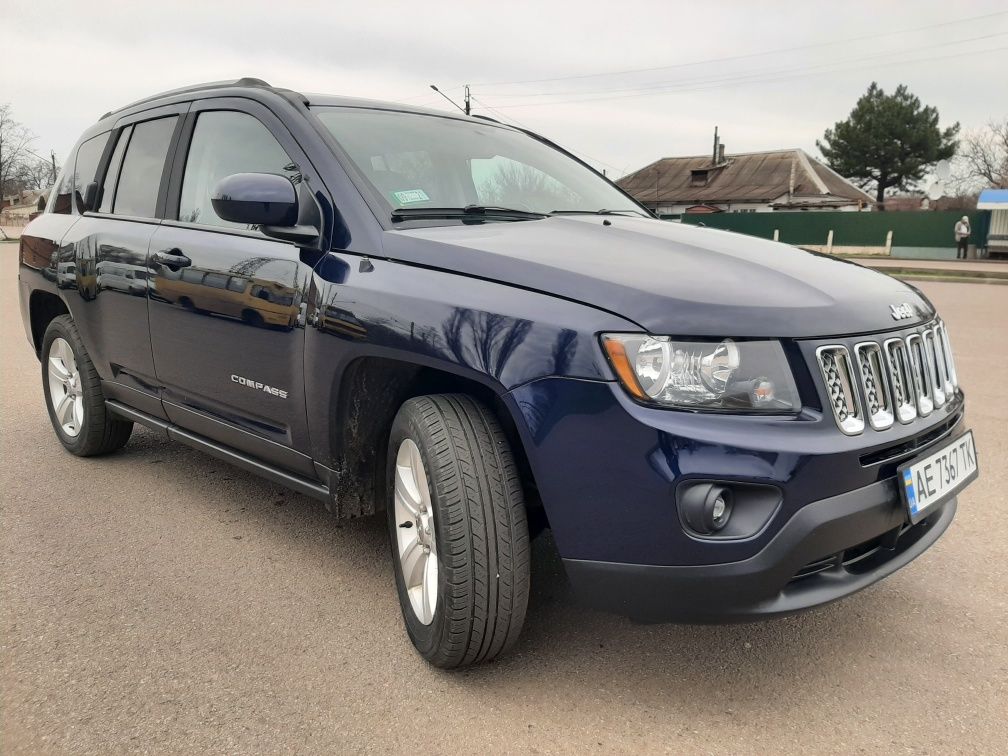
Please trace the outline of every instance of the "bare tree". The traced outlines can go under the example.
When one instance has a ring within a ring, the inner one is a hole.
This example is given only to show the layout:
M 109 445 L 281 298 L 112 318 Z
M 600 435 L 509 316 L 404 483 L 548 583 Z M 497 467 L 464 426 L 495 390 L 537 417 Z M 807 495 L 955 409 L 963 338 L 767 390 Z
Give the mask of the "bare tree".
M 0 104 L 0 196 L 10 193 L 21 187 L 15 186 L 22 166 L 28 158 L 35 159 L 29 152 L 31 145 L 36 137 L 29 129 L 14 119 L 11 107 L 8 103 Z
M 991 121 L 986 128 L 971 131 L 964 135 L 956 162 L 954 181 L 958 188 L 1008 188 L 1008 117 L 1001 121 Z
M 54 167 L 51 163 L 28 154 L 28 159 L 23 160 L 12 178 L 14 189 L 37 190 L 48 189 L 55 182 L 55 175 L 59 172 L 60 167 L 57 163 Z

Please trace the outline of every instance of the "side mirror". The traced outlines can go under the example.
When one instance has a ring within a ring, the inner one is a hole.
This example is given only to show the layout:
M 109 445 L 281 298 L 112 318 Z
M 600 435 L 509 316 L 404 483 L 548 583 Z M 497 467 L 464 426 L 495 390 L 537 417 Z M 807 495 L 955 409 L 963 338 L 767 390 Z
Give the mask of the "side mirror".
M 260 173 L 240 173 L 228 176 L 218 182 L 211 195 L 212 206 L 220 218 L 227 221 L 246 225 L 290 227 L 296 226 L 298 221 L 298 200 L 294 185 L 289 179 L 279 175 Z

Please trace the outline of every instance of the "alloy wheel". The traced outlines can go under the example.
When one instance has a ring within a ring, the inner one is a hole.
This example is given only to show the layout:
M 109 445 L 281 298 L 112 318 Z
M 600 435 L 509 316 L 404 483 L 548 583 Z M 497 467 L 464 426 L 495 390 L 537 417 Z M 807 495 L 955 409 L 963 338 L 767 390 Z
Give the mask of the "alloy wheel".
M 437 548 L 432 507 L 427 475 L 418 447 L 414 441 L 407 438 L 400 444 L 396 460 L 394 500 L 397 544 L 397 550 L 404 582 L 413 612 L 422 624 L 428 625 L 432 622 L 437 603 L 438 585 L 438 567 Z
M 51 344 L 48 357 L 49 400 L 55 416 L 63 432 L 70 437 L 76 437 L 80 433 L 84 418 L 83 391 L 80 374 L 72 348 L 65 339 L 58 337 Z

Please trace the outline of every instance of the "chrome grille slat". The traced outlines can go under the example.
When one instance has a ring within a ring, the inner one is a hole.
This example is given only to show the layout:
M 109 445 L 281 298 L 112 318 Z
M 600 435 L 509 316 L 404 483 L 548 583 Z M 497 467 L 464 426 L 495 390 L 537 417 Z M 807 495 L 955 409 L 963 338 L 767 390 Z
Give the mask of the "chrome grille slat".
M 893 407 L 889 383 L 887 367 L 884 362 L 881 347 L 874 341 L 858 343 L 854 349 L 864 395 L 868 422 L 874 430 L 883 430 L 891 426 L 894 421 Z
M 818 348 L 816 354 L 826 386 L 833 414 L 841 431 L 849 435 L 856 435 L 863 431 L 864 423 L 858 394 L 847 348 L 841 345 L 832 345 Z
M 946 327 L 943 321 L 939 321 L 935 328 L 935 343 L 940 346 L 945 382 L 945 391 L 947 400 L 951 400 L 957 387 L 954 367 L 952 363 L 952 355 Z
M 890 381 L 892 388 L 896 415 L 900 422 L 905 424 L 910 422 L 917 417 L 916 401 L 914 396 L 913 381 L 905 342 L 899 338 L 894 338 L 886 341 L 884 345 L 890 372 Z
M 938 408 L 944 405 L 945 401 L 944 378 L 943 369 L 944 369 L 935 337 L 934 329 L 928 329 L 922 335 L 929 374 L 931 393 L 934 408 Z
M 934 408 L 931 393 L 931 372 L 929 368 L 926 350 L 922 337 L 918 332 L 907 336 L 906 341 L 914 387 L 918 414 L 922 417 L 928 416 Z

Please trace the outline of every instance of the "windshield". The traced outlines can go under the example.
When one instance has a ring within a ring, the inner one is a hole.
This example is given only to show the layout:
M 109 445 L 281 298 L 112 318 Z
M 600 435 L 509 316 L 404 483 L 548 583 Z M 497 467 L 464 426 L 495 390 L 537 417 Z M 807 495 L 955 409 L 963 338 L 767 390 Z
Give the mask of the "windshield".
M 620 211 L 644 214 L 637 205 L 599 176 L 563 153 L 519 131 L 489 123 L 413 113 L 342 107 L 320 107 L 312 108 L 379 195 L 390 205 L 391 212 L 415 208 L 463 208 L 477 206 L 517 209 L 534 213 Z

